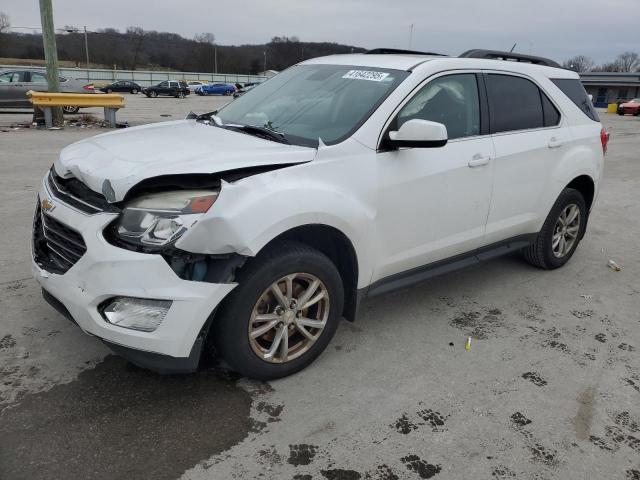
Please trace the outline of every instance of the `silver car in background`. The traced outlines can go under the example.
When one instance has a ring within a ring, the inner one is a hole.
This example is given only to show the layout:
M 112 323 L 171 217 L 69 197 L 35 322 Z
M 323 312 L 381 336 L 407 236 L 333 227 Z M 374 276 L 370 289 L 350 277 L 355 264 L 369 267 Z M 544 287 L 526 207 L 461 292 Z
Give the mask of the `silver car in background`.
M 40 91 L 46 91 L 48 87 L 47 80 L 47 76 L 45 70 L 23 69 L 9 69 L 0 71 L 0 109 L 5 108 L 30 108 L 31 104 L 26 94 L 29 90 Z M 60 91 L 67 93 L 94 93 L 93 85 L 83 81 L 60 76 Z M 63 109 L 65 113 L 78 113 L 79 107 L 75 106 L 65 106 Z

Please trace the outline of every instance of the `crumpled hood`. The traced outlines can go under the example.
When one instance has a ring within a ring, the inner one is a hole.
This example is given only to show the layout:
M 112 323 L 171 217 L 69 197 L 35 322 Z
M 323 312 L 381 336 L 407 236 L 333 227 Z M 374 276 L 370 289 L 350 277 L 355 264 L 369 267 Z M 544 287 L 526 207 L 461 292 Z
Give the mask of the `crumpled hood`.
M 163 175 L 213 173 L 258 166 L 305 163 L 314 159 L 317 150 L 313 148 L 283 144 L 241 133 L 223 129 L 192 120 L 181 120 L 147 125 L 115 131 L 85 139 L 64 148 L 54 166 L 58 175 L 65 177 L 73 176 L 84 182 L 89 188 L 105 195 L 110 202 L 120 201 L 133 186 L 146 179 Z

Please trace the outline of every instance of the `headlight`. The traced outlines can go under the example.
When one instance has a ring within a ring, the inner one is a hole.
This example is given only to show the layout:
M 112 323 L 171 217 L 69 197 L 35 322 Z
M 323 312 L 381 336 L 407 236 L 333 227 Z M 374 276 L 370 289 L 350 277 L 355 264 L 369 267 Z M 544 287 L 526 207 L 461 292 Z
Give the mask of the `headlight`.
M 207 190 L 185 190 L 153 194 L 140 197 L 128 203 L 124 209 L 116 225 L 118 236 L 124 241 L 142 246 L 162 247 L 174 242 L 206 212 L 213 204 L 217 198 L 218 192 Z

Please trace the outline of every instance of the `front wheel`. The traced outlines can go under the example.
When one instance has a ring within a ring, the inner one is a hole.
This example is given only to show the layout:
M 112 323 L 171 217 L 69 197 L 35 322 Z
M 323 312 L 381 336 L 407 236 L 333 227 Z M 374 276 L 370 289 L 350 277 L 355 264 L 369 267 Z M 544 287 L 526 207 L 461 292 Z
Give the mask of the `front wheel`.
M 151 91 L 148 96 L 150 96 L 152 98 L 156 98 L 158 95 L 159 94 L 155 91 Z
M 344 297 L 343 285 L 339 272 L 331 260 L 319 251 L 300 243 L 288 242 L 250 259 L 237 275 L 238 286 L 225 301 L 214 320 L 210 336 L 217 351 L 232 369 L 250 378 L 265 380 L 280 378 L 294 373 L 308 366 L 326 347 L 336 331 L 342 312 Z
M 64 113 L 67 114 L 74 114 L 78 112 L 80 108 L 76 106 L 63 106 L 62 108 Z
M 535 266 L 545 269 L 553 269 L 561 267 L 571 258 L 584 234 L 587 222 L 588 212 L 583 195 L 577 190 L 570 188 L 566 188 L 557 199 L 548 216 L 534 243 L 523 250 L 526 261 Z

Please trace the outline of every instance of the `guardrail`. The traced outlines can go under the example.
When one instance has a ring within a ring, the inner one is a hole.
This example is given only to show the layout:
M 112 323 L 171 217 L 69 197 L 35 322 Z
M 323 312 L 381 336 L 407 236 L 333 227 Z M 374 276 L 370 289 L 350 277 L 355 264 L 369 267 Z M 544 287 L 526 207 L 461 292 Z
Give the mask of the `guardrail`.
M 124 96 L 116 94 L 104 94 L 100 95 L 90 94 L 62 93 L 39 92 L 29 91 L 26 95 L 34 106 L 43 110 L 45 115 L 45 124 L 47 128 L 52 128 L 52 107 L 76 106 L 79 107 L 103 107 L 105 119 L 113 129 L 116 125 L 116 113 L 118 109 L 125 107 Z
M 210 82 L 241 83 L 260 82 L 266 80 L 268 77 L 258 75 L 196 72 L 162 71 L 126 70 L 98 69 L 65 68 L 59 68 L 60 76 L 91 82 L 100 82 L 109 83 L 120 80 L 133 81 L 143 86 L 150 86 L 166 80 L 187 80 L 185 81 L 197 80 Z M 35 69 L 44 70 L 45 67 L 41 65 L 35 66 L 17 65 L 0 65 L 0 70 L 9 69 Z

